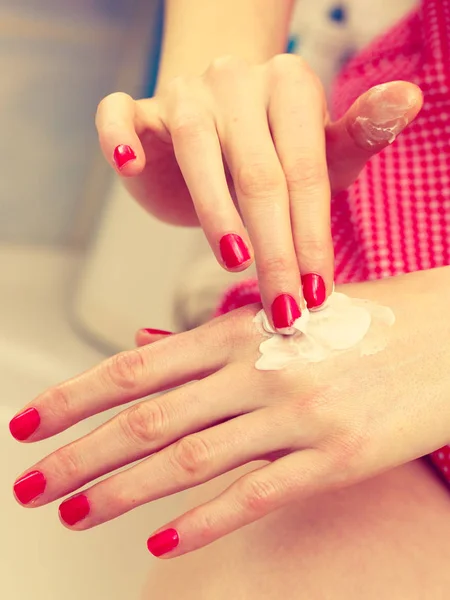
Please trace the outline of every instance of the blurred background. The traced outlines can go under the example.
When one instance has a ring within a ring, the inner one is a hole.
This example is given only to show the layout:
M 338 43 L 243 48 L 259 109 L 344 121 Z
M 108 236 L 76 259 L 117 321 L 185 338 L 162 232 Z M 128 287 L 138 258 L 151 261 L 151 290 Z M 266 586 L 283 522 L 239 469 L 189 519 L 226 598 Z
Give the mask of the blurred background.
M 21 472 L 56 447 L 88 432 L 111 415 L 103 415 L 52 440 L 31 446 L 16 444 L 9 435 L 8 423 L 13 414 L 42 390 L 90 367 L 112 352 L 133 346 L 134 331 L 141 327 L 176 328 L 174 304 L 187 268 L 209 253 L 201 231 L 174 228 L 157 222 L 129 199 L 99 152 L 94 122 L 97 103 L 106 95 L 119 89 L 136 97 L 151 96 L 156 77 L 163 20 L 162 0 L 0 0 L 0 380 L 2 384 L 0 444 L 0 599 L 73 600 L 81 598 L 138 599 L 151 562 L 144 546 L 148 533 L 177 514 L 180 497 L 168 499 L 138 509 L 107 525 L 82 533 L 71 533 L 59 524 L 56 505 L 34 511 L 20 508 L 12 498 L 11 484 Z M 372 16 L 373 6 L 383 4 L 382 13 L 393 23 L 415 0 L 348 0 L 301 0 L 294 15 L 288 50 L 301 53 L 321 76 L 327 90 L 336 71 L 359 48 L 389 24 Z
M 177 512 L 171 499 L 134 512 L 108 526 L 79 534 L 68 532 L 59 523 L 56 504 L 36 511 L 19 508 L 12 496 L 12 483 L 19 474 L 50 451 L 92 429 L 111 415 L 104 415 L 53 439 L 34 446 L 19 445 L 10 438 L 7 424 L 14 413 L 44 389 L 94 365 L 113 351 L 133 345 L 134 330 L 141 326 L 173 327 L 170 302 L 185 252 L 183 248 L 195 247 L 197 232 L 176 235 L 173 228 L 158 224 L 127 198 L 99 151 L 94 121 L 97 104 L 107 94 L 121 89 L 137 97 L 151 94 L 156 76 L 162 24 L 162 1 L 151 0 L 0 0 L 0 155 L 0 380 L 2 384 L 0 444 L 0 599 L 19 600 L 30 597 L 40 600 L 73 600 L 81 598 L 138 599 L 151 562 L 144 544 L 149 533 Z M 128 302 L 134 294 L 137 300 L 131 311 Z M 160 259 L 156 247 L 165 255 L 165 265 Z

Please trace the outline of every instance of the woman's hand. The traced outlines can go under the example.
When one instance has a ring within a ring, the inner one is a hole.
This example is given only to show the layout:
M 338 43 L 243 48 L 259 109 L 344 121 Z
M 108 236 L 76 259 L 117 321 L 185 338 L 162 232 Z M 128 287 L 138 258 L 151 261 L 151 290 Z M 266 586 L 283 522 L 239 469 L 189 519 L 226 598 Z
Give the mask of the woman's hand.
M 270 462 L 240 478 L 219 496 L 174 520 L 147 542 L 151 553 L 174 556 L 195 550 L 297 498 L 355 482 L 435 450 L 450 440 L 450 345 L 450 320 L 447 316 L 450 276 L 448 267 L 375 283 L 345 286 L 345 292 L 391 305 L 397 317 L 387 349 L 373 356 L 359 357 L 358 352 L 341 353 L 322 363 L 294 366 L 283 371 L 259 371 L 254 367 L 262 335 L 252 320 L 259 306 L 246 307 L 189 332 L 176 335 L 139 333 L 139 342 L 158 341 L 112 357 L 90 371 L 44 392 L 10 423 L 14 437 L 31 443 L 54 435 L 94 414 L 186 383 L 190 383 L 128 407 L 88 435 L 54 452 L 25 472 L 14 484 L 17 501 L 31 507 L 41 506 L 72 493 L 101 476 L 111 475 L 60 504 L 61 522 L 79 531 L 115 518 L 140 505 L 199 484 L 246 463 L 263 459 Z M 141 459 L 140 463 L 113 475 L 113 470 Z
M 330 230 L 330 196 L 351 184 L 370 157 L 388 144 L 419 112 L 422 101 L 421 91 L 411 83 L 397 82 L 378 87 L 361 97 L 340 121 L 329 125 L 326 102 L 321 84 L 302 59 L 292 55 L 279 55 L 260 66 L 252 66 L 239 59 L 227 57 L 216 60 L 201 77 L 178 77 L 160 88 L 154 98 L 137 101 L 122 93 L 112 94 L 101 102 L 96 119 L 102 150 L 107 160 L 125 180 L 128 189 L 139 202 L 161 219 L 185 225 L 201 224 L 220 265 L 229 270 L 238 271 L 246 268 L 255 257 L 264 308 L 278 330 L 290 327 L 301 309 L 304 300 L 299 294 L 301 273 L 304 298 L 310 307 L 321 305 L 333 286 L 333 251 Z

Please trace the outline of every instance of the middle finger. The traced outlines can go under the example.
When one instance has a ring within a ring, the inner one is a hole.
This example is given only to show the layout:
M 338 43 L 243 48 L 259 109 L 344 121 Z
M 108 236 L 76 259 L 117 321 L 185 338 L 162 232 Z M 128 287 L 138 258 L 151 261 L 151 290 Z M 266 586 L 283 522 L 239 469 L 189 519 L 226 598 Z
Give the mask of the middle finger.
M 98 483 L 80 495 L 66 501 L 60 506 L 60 514 L 63 522 L 70 526 L 76 525 L 78 529 L 86 529 L 117 517 L 140 505 L 198 485 L 240 466 L 294 446 L 298 448 L 304 447 L 311 441 L 311 432 L 305 423 L 300 427 L 289 418 L 289 413 L 280 411 L 277 407 L 269 407 L 236 418 L 201 432 L 183 438 L 135 466 Z M 82 519 L 77 507 L 81 502 L 85 508 Z
M 14 486 L 16 497 L 23 505 L 33 502 L 34 506 L 41 505 L 72 492 L 88 482 L 153 453 L 187 435 L 202 430 L 226 419 L 251 410 L 257 406 L 258 395 L 250 385 L 243 395 L 242 383 L 230 366 L 202 380 L 172 391 L 158 397 L 141 402 L 123 411 L 88 435 L 81 438 L 54 452 L 35 465 L 23 476 L 18 479 Z M 31 498 L 33 485 L 38 479 L 46 485 L 40 488 L 39 500 Z M 227 390 L 226 402 L 217 401 L 223 394 L 223 389 Z
M 272 140 L 267 117 L 264 92 L 257 87 L 263 84 L 244 72 L 232 89 L 232 93 L 221 89 L 221 120 L 218 124 L 223 151 L 233 179 L 238 203 L 254 249 L 263 306 L 274 327 L 282 332 L 288 332 L 293 323 L 300 315 L 300 278 L 291 229 L 288 192 L 283 171 Z
M 303 293 L 309 308 L 316 308 L 323 304 L 332 287 L 333 279 L 333 248 L 331 236 L 330 209 L 330 186 L 328 177 L 325 144 L 324 121 L 325 108 L 322 90 L 316 76 L 305 67 L 300 58 L 283 56 L 273 60 L 274 67 L 271 76 L 273 92 L 269 104 L 269 119 L 274 142 L 285 174 L 289 192 L 292 233 L 303 286 Z

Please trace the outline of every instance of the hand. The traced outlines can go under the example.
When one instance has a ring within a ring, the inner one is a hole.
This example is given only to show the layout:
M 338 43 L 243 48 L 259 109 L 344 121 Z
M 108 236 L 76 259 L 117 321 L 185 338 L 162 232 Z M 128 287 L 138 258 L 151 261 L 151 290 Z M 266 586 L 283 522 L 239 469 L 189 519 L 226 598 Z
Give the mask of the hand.
M 392 306 L 397 318 L 387 350 L 362 358 L 355 352 L 341 353 L 322 363 L 296 366 L 282 371 L 257 371 L 254 366 L 262 336 L 252 319 L 259 306 L 246 307 L 191 331 L 173 336 L 139 333 L 140 344 L 159 338 L 157 342 L 110 358 L 91 371 L 44 392 L 11 422 L 11 430 L 18 438 L 32 443 L 56 434 L 91 415 L 188 382 L 189 384 L 127 407 L 95 431 L 54 452 L 27 471 L 15 484 L 16 499 L 31 507 L 42 506 L 76 490 L 103 475 L 111 475 L 60 505 L 61 521 L 76 530 L 87 529 L 114 518 L 142 504 L 197 485 L 244 464 L 263 459 L 269 463 L 241 477 L 219 496 L 174 520 L 147 543 L 155 555 L 176 556 L 196 549 L 300 497 L 350 484 L 435 450 L 450 439 L 449 319 L 445 318 L 449 292 L 438 296 L 426 289 L 449 289 L 447 268 L 374 283 L 343 287 L 345 292 Z M 115 469 L 143 459 L 128 470 L 112 474 Z
M 333 251 L 330 230 L 330 196 L 350 185 L 371 156 L 386 146 L 419 112 L 422 101 L 421 91 L 414 85 L 404 82 L 390 83 L 362 96 L 339 122 L 329 124 L 324 92 L 317 78 L 300 57 L 280 54 L 261 66 L 251 66 L 240 60 L 228 57 L 216 60 L 201 77 L 180 77 L 158 90 L 154 98 L 137 101 L 122 93 L 113 94 L 101 101 L 96 118 L 102 150 L 107 160 L 124 179 L 128 189 L 137 200 L 162 220 L 189 225 L 200 223 L 219 262 L 225 269 L 238 271 L 246 268 L 255 256 L 263 304 L 275 327 L 281 329 L 291 325 L 303 303 L 299 293 L 301 273 L 305 300 L 310 307 L 320 305 L 333 287 Z

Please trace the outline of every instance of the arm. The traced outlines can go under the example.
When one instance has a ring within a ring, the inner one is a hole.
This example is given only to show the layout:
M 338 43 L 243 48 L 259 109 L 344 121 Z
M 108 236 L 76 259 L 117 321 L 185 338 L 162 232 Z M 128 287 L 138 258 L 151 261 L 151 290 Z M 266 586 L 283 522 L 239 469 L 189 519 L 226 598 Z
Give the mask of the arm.
M 164 37 L 158 86 L 178 75 L 200 75 L 216 57 L 232 54 L 253 63 L 262 63 L 285 49 L 289 22 L 294 0 L 263 0 L 220 0 L 166 0 Z

